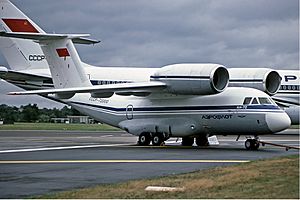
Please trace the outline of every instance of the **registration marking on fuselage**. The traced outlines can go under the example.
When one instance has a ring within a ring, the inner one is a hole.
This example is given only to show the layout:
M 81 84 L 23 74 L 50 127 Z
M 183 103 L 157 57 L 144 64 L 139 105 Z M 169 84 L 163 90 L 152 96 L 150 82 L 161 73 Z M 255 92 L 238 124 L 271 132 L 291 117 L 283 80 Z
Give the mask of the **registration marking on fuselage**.
M 244 163 L 251 162 L 248 160 L 2 160 L 1 162 L 0 160 L 0 164 L 69 164 L 96 163 L 100 163 L 98 164 L 105 163 Z

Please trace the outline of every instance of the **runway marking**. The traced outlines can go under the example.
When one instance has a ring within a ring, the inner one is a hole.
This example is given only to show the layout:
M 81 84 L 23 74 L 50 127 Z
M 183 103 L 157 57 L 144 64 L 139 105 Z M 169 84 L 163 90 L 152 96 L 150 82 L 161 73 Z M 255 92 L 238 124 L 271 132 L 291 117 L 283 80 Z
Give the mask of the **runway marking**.
M 249 160 L 2 160 L 4 161 L 0 161 L 0 164 L 71 164 L 90 163 L 246 163 L 251 161 Z
M 2 153 L 12 153 L 29 152 L 42 151 L 59 150 L 77 149 L 88 148 L 105 147 L 113 147 L 117 146 L 132 145 L 132 143 L 128 143 L 126 144 L 114 144 L 96 145 L 90 145 L 78 146 L 74 146 L 56 147 L 51 147 L 39 148 L 23 149 L 5 150 L 0 151 L 0 155 Z

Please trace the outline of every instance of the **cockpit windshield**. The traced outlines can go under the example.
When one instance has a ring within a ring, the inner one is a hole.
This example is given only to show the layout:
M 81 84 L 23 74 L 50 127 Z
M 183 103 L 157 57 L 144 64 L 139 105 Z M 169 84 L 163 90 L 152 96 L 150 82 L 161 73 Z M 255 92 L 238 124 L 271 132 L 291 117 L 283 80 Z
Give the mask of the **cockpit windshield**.
M 260 97 L 258 98 L 261 105 L 262 104 L 272 104 L 272 103 L 268 98 L 264 97 Z
M 271 98 L 263 97 L 246 97 L 244 100 L 243 105 L 259 105 L 257 104 L 266 105 L 273 105 L 275 104 L 273 100 Z

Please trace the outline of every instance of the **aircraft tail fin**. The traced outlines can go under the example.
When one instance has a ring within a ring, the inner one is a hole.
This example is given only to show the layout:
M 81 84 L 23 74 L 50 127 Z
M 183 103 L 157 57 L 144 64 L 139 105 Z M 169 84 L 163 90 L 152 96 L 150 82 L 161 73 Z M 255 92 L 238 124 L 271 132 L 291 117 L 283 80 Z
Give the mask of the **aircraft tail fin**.
M 17 39 L 13 38 L 8 38 L 0 37 L 0 50 L 5 58 L 9 66 L 12 70 L 19 71 L 30 69 L 47 69 L 48 65 L 40 45 L 30 40 Z M 16 33 L 20 32 L 31 33 L 46 33 L 28 17 L 14 5 L 8 0 L 0 0 L 0 21 L 1 29 L 9 33 Z
M 94 44 L 100 42 L 98 41 L 85 38 L 88 34 L 57 34 L 35 33 L 12 33 L 0 32 L 0 36 L 4 37 L 34 40 L 35 42 L 39 43 L 48 63 L 55 88 L 61 89 L 62 88 L 83 87 L 87 87 L 91 86 L 90 80 L 84 70 L 82 63 L 73 43 L 86 44 Z
M 73 43 L 71 39 L 67 38 L 63 39 L 57 39 L 49 41 L 42 42 L 41 45 L 43 51 L 46 56 L 49 66 L 55 88 L 62 88 L 81 87 L 85 87 L 92 86 L 88 77 L 83 68 L 82 63 Z

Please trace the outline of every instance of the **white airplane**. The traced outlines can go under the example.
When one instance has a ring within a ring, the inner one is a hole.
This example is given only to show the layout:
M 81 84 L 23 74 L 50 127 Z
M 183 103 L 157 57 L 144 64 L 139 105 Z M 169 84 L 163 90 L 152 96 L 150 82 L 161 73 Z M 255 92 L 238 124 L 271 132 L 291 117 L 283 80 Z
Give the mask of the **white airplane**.
M 274 133 L 289 128 L 291 121 L 287 114 L 277 106 L 267 94 L 256 89 L 239 87 L 227 87 L 229 80 L 229 73 L 224 66 L 217 64 L 178 64 L 165 66 L 161 68 L 141 69 L 131 68 L 138 77 L 142 77 L 140 81 L 125 80 L 121 77 L 115 80 L 117 84 L 101 85 L 93 86 L 87 73 L 85 65 L 81 61 L 73 43 L 92 44 L 99 42 L 94 40 L 86 39 L 87 35 L 67 34 L 48 34 L 40 30 L 32 21 L 28 19 L 8 1 L 1 0 L 1 18 L 4 23 L 4 31 L 0 33 L 3 37 L 33 40 L 39 44 L 47 61 L 55 89 L 50 89 L 10 93 L 16 95 L 25 95 L 36 94 L 68 104 L 81 112 L 91 116 L 95 119 L 119 128 L 139 137 L 139 145 L 149 145 L 152 140 L 152 145 L 160 145 L 171 137 L 182 137 L 182 145 L 192 145 L 195 139 L 198 146 L 208 145 L 207 135 L 238 135 L 255 136 L 255 139 L 247 139 L 245 143 L 246 149 L 259 149 L 258 135 Z M 112 68 L 102 69 L 101 77 L 110 76 Z M 127 74 L 133 71 L 128 72 L 122 67 L 122 72 Z M 120 73 L 115 68 L 112 73 Z M 4 16 L 13 14 L 14 18 Z

